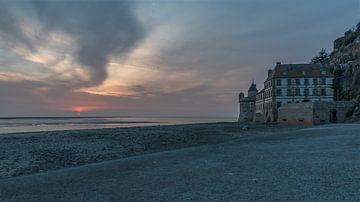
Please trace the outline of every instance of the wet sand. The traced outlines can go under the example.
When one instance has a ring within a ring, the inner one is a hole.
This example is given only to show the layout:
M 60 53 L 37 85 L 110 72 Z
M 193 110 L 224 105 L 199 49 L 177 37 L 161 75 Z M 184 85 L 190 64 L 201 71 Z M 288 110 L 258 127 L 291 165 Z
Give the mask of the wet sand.
M 251 125 L 249 130 L 242 130 L 243 125 L 236 123 L 207 123 L 205 124 L 196 124 L 161 126 L 120 128 L 63 131 L 4 134 L 0 134 L 0 179 L 33 174 L 47 171 L 79 166 L 94 163 L 106 161 L 144 154 L 195 146 L 220 143 L 239 138 L 267 135 L 296 129 L 300 127 L 289 127 L 273 125 Z
M 211 134 L 213 130 L 217 134 L 216 128 L 222 128 L 222 134 L 236 134 L 233 140 L 217 144 L 210 144 L 141 155 L 76 167 L 43 172 L 32 175 L 13 177 L 0 180 L 0 200 L 5 201 L 360 201 L 360 163 L 359 152 L 360 138 L 359 134 L 360 124 L 332 124 L 293 130 L 283 128 L 279 130 L 274 127 L 258 127 L 244 133 L 230 124 L 191 126 L 196 134 Z M 170 131 L 181 130 L 177 129 L 170 127 Z

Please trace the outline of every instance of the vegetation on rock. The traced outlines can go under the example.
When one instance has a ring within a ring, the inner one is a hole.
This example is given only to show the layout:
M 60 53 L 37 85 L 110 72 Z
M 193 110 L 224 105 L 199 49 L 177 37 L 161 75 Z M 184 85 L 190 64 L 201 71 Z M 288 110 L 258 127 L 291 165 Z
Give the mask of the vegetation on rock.
M 322 49 L 317 56 L 314 57 L 311 62 L 321 64 L 329 69 L 333 73 L 335 77 L 334 86 L 335 96 L 337 100 L 356 100 L 360 101 L 360 21 L 357 26 L 345 32 L 344 36 L 339 38 L 334 41 L 334 50 L 329 55 L 324 48 Z

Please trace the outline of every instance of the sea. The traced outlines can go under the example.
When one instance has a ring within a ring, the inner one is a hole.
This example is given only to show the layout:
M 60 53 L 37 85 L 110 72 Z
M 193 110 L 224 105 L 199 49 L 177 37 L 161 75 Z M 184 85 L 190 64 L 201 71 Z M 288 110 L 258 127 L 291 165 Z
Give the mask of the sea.
M 225 122 L 233 122 L 237 119 L 233 117 L 4 117 L 0 119 L 0 134 L 29 132 L 52 131 L 72 130 L 87 129 L 113 128 L 122 127 L 156 126 L 157 125 L 172 125 L 185 124 L 202 123 Z

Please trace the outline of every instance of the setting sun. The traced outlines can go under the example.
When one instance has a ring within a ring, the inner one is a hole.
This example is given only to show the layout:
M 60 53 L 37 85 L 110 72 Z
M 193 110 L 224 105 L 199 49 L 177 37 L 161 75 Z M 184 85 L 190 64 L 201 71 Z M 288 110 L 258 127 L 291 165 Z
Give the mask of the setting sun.
M 98 109 L 99 109 L 99 107 L 91 106 L 74 106 L 76 107 L 71 107 L 65 108 L 65 110 L 70 111 L 76 112 L 79 113 L 88 111 L 92 111 Z

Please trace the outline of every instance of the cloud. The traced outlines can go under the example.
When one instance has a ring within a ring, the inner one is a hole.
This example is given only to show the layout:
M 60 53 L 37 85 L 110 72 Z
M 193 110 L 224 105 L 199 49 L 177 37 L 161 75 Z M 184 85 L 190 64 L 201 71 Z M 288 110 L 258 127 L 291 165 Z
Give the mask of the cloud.
M 144 29 L 134 14 L 134 1 L 51 1 L 35 0 L 33 1 L 0 1 L 0 34 L 5 37 L 10 43 L 20 45 L 36 56 L 36 52 L 38 52 L 37 45 L 41 44 L 41 38 L 47 38 L 46 34 L 50 34 L 56 32 L 63 33 L 74 39 L 75 47 L 74 56 L 75 62 L 86 68 L 90 74 L 90 80 L 87 82 L 83 82 L 83 86 L 93 86 L 102 83 L 107 77 L 106 68 L 108 64 L 110 56 L 122 57 L 129 53 L 145 35 Z M 29 31 L 26 26 L 26 17 L 31 18 L 34 24 L 31 30 L 33 35 L 29 37 Z M 31 59 L 35 59 L 41 62 L 40 57 L 32 57 Z
M 133 10 L 133 3 L 130 1 L 43 1 L 35 1 L 35 7 L 41 22 L 45 23 L 46 28 L 50 30 L 59 30 L 67 33 L 73 36 L 76 40 L 77 45 L 76 58 L 77 62 L 89 68 L 91 75 L 91 85 L 95 85 L 99 84 L 106 79 L 107 75 L 106 71 L 106 67 L 108 63 L 108 57 L 113 54 L 121 57 L 128 53 L 144 36 L 144 31 L 134 15 Z
M 0 1 L 0 36 L 4 38 L 9 42 L 18 43 L 22 44 L 23 46 L 32 51 L 36 50 L 35 49 L 34 45 L 29 41 L 26 35 L 21 29 L 18 25 L 19 25 L 19 21 L 12 11 L 14 10 L 12 9 L 14 5 L 11 4 L 11 1 Z

